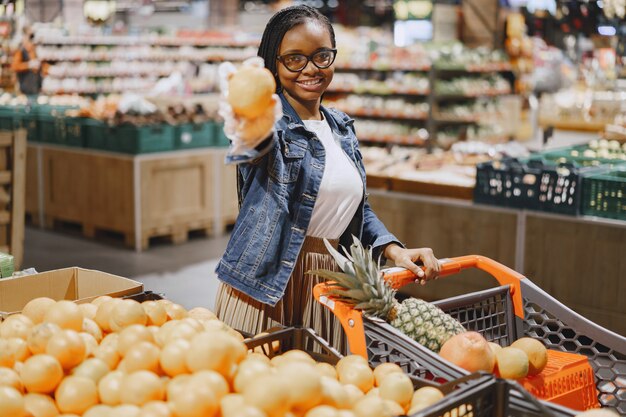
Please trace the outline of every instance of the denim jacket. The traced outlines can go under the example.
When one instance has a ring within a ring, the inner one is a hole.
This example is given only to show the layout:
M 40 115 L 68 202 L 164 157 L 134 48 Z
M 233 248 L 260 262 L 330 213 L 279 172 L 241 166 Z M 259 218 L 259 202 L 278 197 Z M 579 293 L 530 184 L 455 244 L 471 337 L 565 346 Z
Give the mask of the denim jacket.
M 225 283 L 259 301 L 273 306 L 282 298 L 304 241 L 324 172 L 325 152 L 323 145 L 313 133 L 307 130 L 296 112 L 281 93 L 284 117 L 276 123 L 274 135 L 261 151 L 254 150 L 244 156 L 227 156 L 227 162 L 237 162 L 239 174 L 238 189 L 240 197 L 240 211 L 225 252 L 216 269 L 217 277 Z M 359 237 L 364 244 L 373 247 L 375 257 L 389 243 L 398 241 L 385 227 L 372 211 L 365 192 L 363 198 L 351 223 L 340 238 L 340 244 L 348 248 L 352 242 L 352 235 Z M 328 122 L 335 138 L 358 169 L 365 188 L 366 176 L 352 121 L 345 113 L 322 107 L 321 111 Z

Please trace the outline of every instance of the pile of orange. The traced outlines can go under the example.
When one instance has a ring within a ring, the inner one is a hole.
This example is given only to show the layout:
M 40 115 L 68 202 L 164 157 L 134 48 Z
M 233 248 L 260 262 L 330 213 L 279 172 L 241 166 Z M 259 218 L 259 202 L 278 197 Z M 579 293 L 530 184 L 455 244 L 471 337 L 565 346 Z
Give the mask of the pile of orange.
M 0 324 L 0 416 L 23 417 L 110 417 L 390 417 L 417 411 L 441 399 L 444 395 L 435 388 L 425 388 L 415 391 L 410 378 L 395 364 L 383 364 L 372 370 L 361 356 L 346 356 L 336 366 L 316 362 L 306 351 L 292 350 L 271 358 L 247 348 L 241 335 L 221 322 L 208 309 L 196 308 L 189 311 L 168 300 L 139 302 L 102 296 L 87 305 L 38 297 L 28 303 L 21 313 L 10 316 Z

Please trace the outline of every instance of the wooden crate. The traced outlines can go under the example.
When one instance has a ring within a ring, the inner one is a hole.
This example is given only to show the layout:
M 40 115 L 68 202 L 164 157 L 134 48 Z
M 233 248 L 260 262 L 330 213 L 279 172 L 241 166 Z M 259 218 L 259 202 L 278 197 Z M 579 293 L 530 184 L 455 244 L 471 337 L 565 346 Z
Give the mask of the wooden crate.
M 151 238 L 161 236 L 169 237 L 173 243 L 186 242 L 189 232 L 199 230 L 206 234 L 219 234 L 235 221 L 237 214 L 236 182 L 234 167 L 223 165 L 225 151 L 220 149 L 202 149 L 131 156 L 107 152 L 41 145 L 31 145 L 28 183 L 27 188 L 32 191 L 27 209 L 33 219 L 42 216 L 45 220 L 42 226 L 49 227 L 71 224 L 78 225 L 84 236 L 92 238 L 102 232 L 111 232 L 122 235 L 126 245 L 139 250 L 148 249 Z M 44 216 L 39 215 L 43 206 Z
M 23 260 L 24 237 L 26 157 L 26 130 L 17 130 L 10 132 L 0 132 L 0 251 L 14 256 L 14 269 L 19 269 Z

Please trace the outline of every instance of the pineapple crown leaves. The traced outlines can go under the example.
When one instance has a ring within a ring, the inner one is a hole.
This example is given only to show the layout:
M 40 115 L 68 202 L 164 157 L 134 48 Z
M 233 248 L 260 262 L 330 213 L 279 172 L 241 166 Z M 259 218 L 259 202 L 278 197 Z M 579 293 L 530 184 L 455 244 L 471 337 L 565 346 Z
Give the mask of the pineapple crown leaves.
M 329 289 L 329 293 L 339 300 L 351 305 L 357 310 L 361 310 L 373 316 L 386 317 L 393 305 L 395 291 L 384 281 L 378 264 L 373 260 L 372 249 L 364 247 L 358 238 L 353 235 L 353 243 L 350 247 L 350 252 L 343 248 L 345 256 L 337 250 L 324 238 L 324 243 L 328 251 L 335 260 L 342 272 L 336 272 L 328 270 L 316 270 L 306 272 L 310 274 L 317 275 L 328 280 L 332 280 L 336 283 Z

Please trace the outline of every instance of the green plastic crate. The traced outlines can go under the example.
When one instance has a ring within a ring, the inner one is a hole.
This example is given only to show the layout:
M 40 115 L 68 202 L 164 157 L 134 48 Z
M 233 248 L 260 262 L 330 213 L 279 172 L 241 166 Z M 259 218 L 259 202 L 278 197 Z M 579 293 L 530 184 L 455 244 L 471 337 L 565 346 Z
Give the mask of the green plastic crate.
M 10 131 L 18 129 L 23 127 L 23 121 L 25 113 L 23 109 L 19 107 L 7 106 L 0 106 L 0 130 L 5 131 Z
M 46 143 L 63 144 L 62 129 L 63 131 L 62 125 L 64 122 L 64 118 L 60 116 L 56 116 L 51 114 L 41 114 L 37 116 L 37 133 L 39 136 L 39 141 Z
M 112 150 L 111 139 L 113 136 L 113 128 L 108 126 L 107 124 L 99 120 L 86 118 L 82 120 L 81 135 L 85 147 L 93 149 L 106 150 Z
M 175 131 L 175 138 L 174 147 L 177 149 L 186 149 L 204 147 L 208 147 L 213 145 L 215 132 L 214 131 L 213 123 L 209 122 L 197 124 L 189 123 L 176 126 Z
M 582 214 L 593 216 L 605 217 L 622 220 L 626 220 L 626 165 L 621 164 L 605 172 L 586 176 L 583 179 Z
M 223 128 L 224 127 L 223 123 L 218 122 L 214 122 L 214 140 L 213 145 L 217 147 L 226 147 L 230 146 L 230 140 L 225 136 Z
M 165 124 L 142 126 L 123 125 L 115 128 L 113 137 L 111 143 L 113 147 L 111 150 L 123 153 L 134 154 L 167 151 L 174 149 L 174 126 Z
M 83 125 L 90 119 L 84 118 L 78 118 L 68 117 L 63 119 L 60 135 L 61 135 L 61 141 L 64 145 L 72 147 L 86 147 L 86 130 Z

